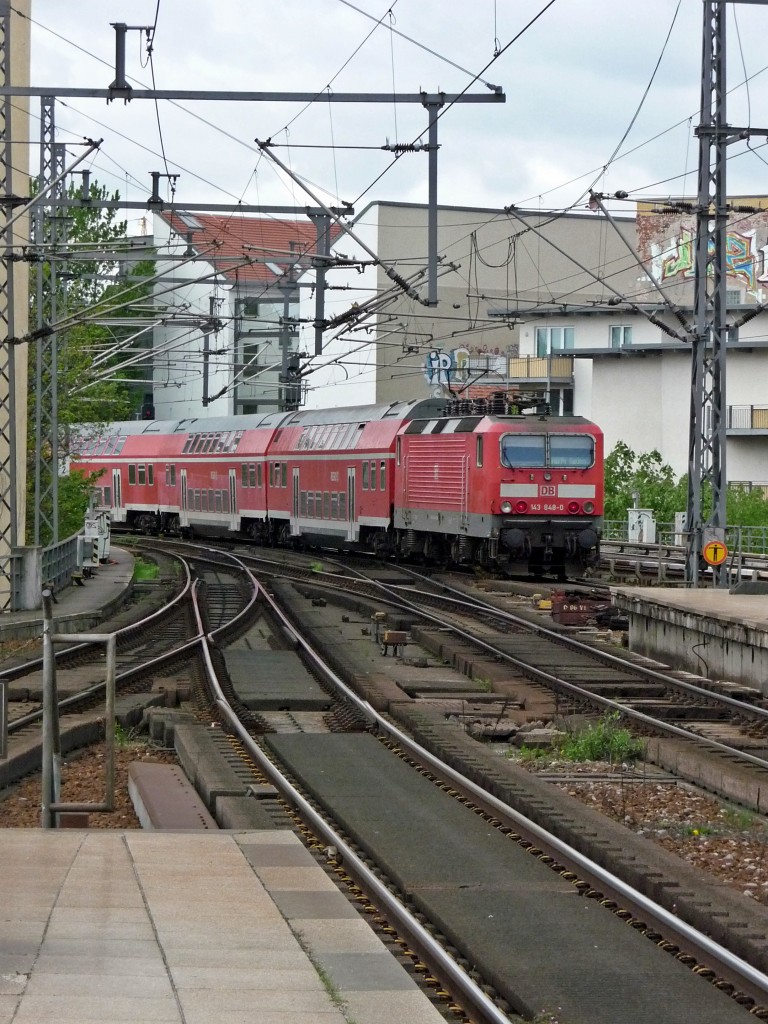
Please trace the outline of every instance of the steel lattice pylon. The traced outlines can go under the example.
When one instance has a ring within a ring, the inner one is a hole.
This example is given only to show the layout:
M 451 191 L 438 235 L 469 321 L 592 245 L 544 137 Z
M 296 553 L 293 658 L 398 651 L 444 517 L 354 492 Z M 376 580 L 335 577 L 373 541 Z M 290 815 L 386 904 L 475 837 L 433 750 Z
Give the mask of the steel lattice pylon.
M 8 223 L 13 214 L 13 173 L 11 117 L 12 99 L 4 95 L 0 100 L 0 136 L 2 140 L 2 163 L 0 170 L 0 228 L 2 233 L 4 255 L 0 293 L 0 611 L 9 611 L 12 605 L 11 551 L 18 542 L 16 402 L 16 374 L 14 296 L 14 285 L 12 239 Z M 7 0 L 0 1 L 0 77 L 5 84 L 10 79 L 10 25 L 12 14 Z
M 700 142 L 698 183 L 694 315 L 692 342 L 691 405 L 689 452 L 686 579 L 691 585 L 698 586 L 703 546 L 710 540 L 725 541 L 726 511 L 725 426 L 726 342 L 727 338 L 725 250 L 728 215 L 725 176 L 726 148 L 728 144 L 725 105 L 726 94 L 725 21 L 726 4 L 717 1 L 705 0 L 702 67 L 701 122 L 697 130 Z M 723 566 L 713 569 L 716 585 L 726 585 L 727 577 Z M 711 511 L 704 517 L 703 507 L 711 488 Z
M 36 276 L 36 325 L 39 332 L 36 349 L 35 400 L 35 481 L 34 544 L 56 543 L 58 539 L 58 342 L 56 333 L 44 334 L 41 330 L 47 325 L 55 324 L 59 314 L 56 257 L 58 245 L 65 240 L 66 232 L 56 210 L 55 199 L 64 197 L 65 187 L 62 180 L 52 193 L 53 207 L 43 204 L 36 206 L 34 216 L 34 243 L 39 259 Z M 65 149 L 55 142 L 55 100 L 53 96 L 41 97 L 40 166 L 38 192 L 42 191 L 64 171 Z M 45 287 L 45 266 L 49 274 L 47 291 Z

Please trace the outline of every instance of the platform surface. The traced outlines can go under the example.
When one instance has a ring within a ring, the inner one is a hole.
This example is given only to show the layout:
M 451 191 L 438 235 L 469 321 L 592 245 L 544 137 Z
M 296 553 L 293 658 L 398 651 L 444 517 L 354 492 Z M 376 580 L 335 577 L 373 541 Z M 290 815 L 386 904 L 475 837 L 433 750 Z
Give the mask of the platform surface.
M 93 568 L 93 576 L 84 580 L 82 586 L 75 585 L 67 586 L 56 594 L 53 610 L 54 628 L 66 628 L 67 623 L 83 616 L 93 616 L 98 619 L 131 588 L 134 569 L 134 556 L 125 549 L 112 547 L 108 561 Z M 0 633 L 4 630 L 12 632 L 20 626 L 39 627 L 42 633 L 43 613 L 42 608 L 37 609 L 5 613 L 0 616 Z
M 0 830 L 0 1024 L 70 1024 L 127 1022 L 149 1024 L 341 1024 L 352 1019 L 358 1024 L 444 1024 L 444 1018 L 369 928 L 296 837 L 288 831 L 179 833 L 51 830 Z
M 731 594 L 728 590 L 712 588 L 632 587 L 613 587 L 611 591 L 625 599 L 636 600 L 642 604 L 653 604 L 704 617 L 750 625 L 762 630 L 768 630 L 768 595 Z

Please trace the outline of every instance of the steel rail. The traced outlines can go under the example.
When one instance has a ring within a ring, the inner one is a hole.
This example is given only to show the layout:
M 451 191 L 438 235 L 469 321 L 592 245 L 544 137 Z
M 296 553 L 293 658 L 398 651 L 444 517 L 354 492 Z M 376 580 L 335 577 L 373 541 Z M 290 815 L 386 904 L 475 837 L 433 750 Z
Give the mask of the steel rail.
M 407 910 L 365 864 L 352 848 L 318 813 L 312 806 L 282 774 L 243 726 L 224 695 L 211 658 L 210 647 L 213 637 L 208 635 L 201 646 L 207 675 L 217 708 L 236 734 L 250 756 L 281 794 L 323 841 L 336 849 L 347 873 L 379 906 L 397 930 L 429 965 L 435 976 L 453 993 L 457 993 L 482 1024 L 509 1024 L 509 1016 L 499 1009 L 480 987 L 472 980 L 429 933 Z M 245 565 L 241 563 L 244 570 L 250 575 L 258 592 L 277 615 L 286 630 L 307 652 L 311 651 Z M 199 628 L 202 628 L 202 616 L 193 593 L 193 603 Z M 336 676 L 337 681 L 347 694 L 353 695 Z M 318 655 L 313 651 L 315 664 L 323 665 Z M 356 702 L 372 711 L 371 707 L 357 698 Z
M 482 807 L 487 807 L 492 814 L 535 839 L 537 843 L 545 845 L 562 860 L 590 880 L 590 885 L 603 887 L 622 901 L 635 916 L 647 915 L 679 944 L 684 946 L 699 960 L 713 963 L 718 973 L 760 1003 L 768 1004 L 768 976 L 659 905 L 631 886 L 587 857 L 459 773 L 384 718 L 368 703 L 355 694 L 323 661 L 321 657 L 297 631 L 271 597 L 265 593 L 265 597 L 275 615 L 283 621 L 305 653 L 322 674 L 381 732 L 441 776 L 449 780 L 454 787 L 468 795 Z
M 182 556 L 174 553 L 173 557 L 180 562 L 185 574 L 185 583 L 183 587 L 168 603 L 137 622 L 131 623 L 115 631 L 118 643 L 129 636 L 131 632 L 140 629 L 145 629 L 149 625 L 166 617 L 189 595 L 192 583 L 189 565 Z M 16 679 L 38 668 L 42 668 L 43 658 L 30 660 L 19 666 L 0 671 L 0 679 Z M 75 653 L 86 650 L 94 645 L 87 643 L 78 643 L 54 653 L 57 659 L 62 659 Z

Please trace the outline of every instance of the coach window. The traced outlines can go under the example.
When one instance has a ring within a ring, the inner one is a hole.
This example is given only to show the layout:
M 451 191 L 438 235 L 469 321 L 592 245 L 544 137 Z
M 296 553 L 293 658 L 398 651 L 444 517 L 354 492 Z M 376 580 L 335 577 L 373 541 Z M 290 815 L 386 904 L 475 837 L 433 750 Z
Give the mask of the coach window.
M 382 460 L 380 463 L 380 472 L 379 476 L 380 482 L 380 488 L 383 492 L 386 488 L 386 462 Z
M 139 464 L 137 468 L 138 474 L 138 484 L 141 486 L 146 484 L 146 468 L 144 464 Z
M 208 491 L 203 488 L 200 493 L 201 495 L 201 502 L 200 511 L 207 511 L 208 507 L 207 498 Z
M 241 463 L 241 482 L 243 487 L 249 487 L 249 467 L 247 463 Z
M 483 467 L 483 436 L 479 434 L 476 438 L 476 467 Z
M 148 476 L 148 483 L 151 487 L 154 483 L 154 468 L 152 464 L 149 464 L 147 468 Z
M 287 487 L 287 463 L 283 462 L 281 465 L 281 487 Z
M 323 519 L 329 519 L 331 515 L 330 504 L 330 492 L 323 492 Z
M 222 512 L 222 493 L 220 490 L 216 490 L 214 495 L 215 505 L 215 510 L 218 514 Z
M 111 506 L 111 487 L 106 485 L 103 489 L 103 506 Z
M 372 460 L 370 464 L 370 490 L 376 490 L 377 484 L 377 464 L 375 460 Z
M 262 488 L 263 482 L 262 463 L 258 463 L 256 469 L 257 467 L 257 487 Z
M 315 497 L 313 491 L 309 491 L 307 494 L 307 518 L 314 518 L 315 514 Z
M 363 461 L 362 466 L 362 489 L 367 490 L 369 486 L 369 465 L 368 461 Z
M 551 434 L 549 438 L 550 448 L 550 466 L 554 468 L 578 468 L 585 469 L 591 467 L 594 462 L 594 440 L 590 435 L 567 434 Z
M 248 486 L 252 487 L 256 487 L 256 464 L 252 463 L 247 464 Z
M 307 518 L 307 491 L 300 491 L 300 509 L 299 513 L 302 518 Z
M 501 457 L 502 465 L 509 468 L 543 468 L 546 464 L 546 440 L 545 435 L 524 434 L 507 434 L 501 438 Z
M 338 499 L 339 497 L 339 519 L 345 520 L 347 515 L 346 506 L 346 492 L 339 492 Z
M 339 504 L 338 499 L 338 492 L 331 492 L 331 501 L 330 518 L 334 520 L 338 519 Z
M 215 511 L 215 503 L 214 490 L 209 488 L 208 493 L 208 510 L 212 512 Z
M 274 464 L 270 462 L 269 465 L 269 486 L 272 487 L 274 486 Z
M 129 485 L 136 483 L 136 466 L 132 464 L 129 464 L 128 469 L 128 481 Z

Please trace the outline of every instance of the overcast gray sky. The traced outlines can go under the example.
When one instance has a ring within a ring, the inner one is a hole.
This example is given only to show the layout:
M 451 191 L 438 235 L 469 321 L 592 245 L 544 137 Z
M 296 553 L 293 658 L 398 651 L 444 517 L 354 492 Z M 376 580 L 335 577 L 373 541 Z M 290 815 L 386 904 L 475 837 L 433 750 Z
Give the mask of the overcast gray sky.
M 128 33 L 127 76 L 157 88 L 362 92 L 469 91 L 491 95 L 475 75 L 504 89 L 507 104 L 453 106 L 440 120 L 439 198 L 442 203 L 497 207 L 509 204 L 559 209 L 580 202 L 590 184 L 610 193 L 620 188 L 638 197 L 695 191 L 697 147 L 693 134 L 699 102 L 702 24 L 702 0 L 655 0 L 609 3 L 599 0 L 431 0 L 353 0 L 354 7 L 340 0 L 78 0 L 32 0 L 33 85 L 107 87 L 114 78 L 114 22 L 155 26 L 152 67 L 148 65 L 143 33 Z M 148 195 L 150 170 L 177 172 L 176 202 L 306 203 L 306 196 L 276 173 L 254 144 L 255 137 L 291 145 L 274 152 L 321 189 L 325 199 L 344 199 L 360 209 L 372 199 L 425 201 L 427 184 L 425 154 L 406 155 L 371 188 L 392 157 L 372 147 L 414 140 L 426 127 L 426 113 L 420 106 L 238 103 L 129 103 L 66 99 L 56 114 L 63 141 L 103 136 L 102 152 L 92 161 L 95 176 L 131 200 Z M 766 126 L 768 8 L 750 4 L 728 4 L 730 122 Z M 730 193 L 765 192 L 768 152 L 759 138 L 732 149 L 729 172 Z M 640 112 L 616 159 L 610 160 L 641 104 Z M 391 28 L 435 52 L 435 57 Z
M 509 204 L 536 209 L 583 209 L 590 186 L 609 194 L 622 189 L 637 199 L 696 193 L 698 147 L 694 132 L 699 117 L 703 5 L 699 0 L 407 0 L 282 0 L 51 0 L 32 0 L 32 85 L 107 88 L 114 79 L 115 22 L 155 27 L 150 64 L 143 32 L 128 33 L 126 73 L 135 84 L 166 89 L 331 92 L 462 92 L 491 96 L 487 83 L 503 88 L 506 104 L 454 105 L 439 120 L 439 201 L 444 204 L 499 208 Z M 408 154 L 395 163 L 379 146 L 414 142 L 427 128 L 427 113 L 421 106 L 272 103 L 116 101 L 65 99 L 56 107 L 60 141 L 74 143 L 84 136 L 104 139 L 100 152 L 89 161 L 94 177 L 124 198 L 144 202 L 149 195 L 151 170 L 179 174 L 173 199 L 179 207 L 195 202 L 306 205 L 309 197 L 261 155 L 253 139 L 273 139 L 277 156 L 308 181 L 324 201 L 352 203 L 358 213 L 372 200 L 424 202 L 427 196 L 427 161 L 425 153 Z M 730 124 L 768 127 L 768 5 L 728 3 L 728 113 Z M 761 137 L 729 147 L 728 183 L 731 196 L 768 193 L 768 151 Z M 372 398 L 373 371 L 357 359 L 330 374 L 334 403 L 352 404 Z M 328 392 L 318 386 L 310 401 L 326 405 Z M 634 213 L 633 204 L 612 203 L 616 213 Z

